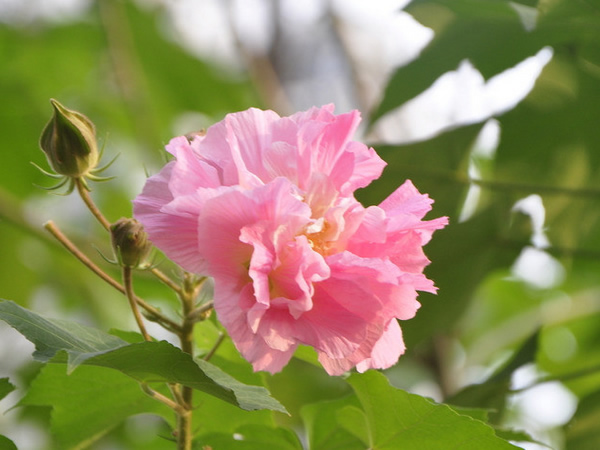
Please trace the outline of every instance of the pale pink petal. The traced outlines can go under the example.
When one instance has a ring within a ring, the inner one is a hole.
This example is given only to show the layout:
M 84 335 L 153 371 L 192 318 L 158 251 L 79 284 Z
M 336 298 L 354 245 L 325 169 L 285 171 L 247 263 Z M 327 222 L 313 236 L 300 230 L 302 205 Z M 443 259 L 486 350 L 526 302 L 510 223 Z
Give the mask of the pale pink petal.
M 191 194 L 201 187 L 219 187 L 221 183 L 218 172 L 215 167 L 197 157 L 188 141 L 185 137 L 178 137 L 171 140 L 167 147 L 177 158 L 177 162 L 172 169 L 168 185 L 171 192 L 174 197 Z
M 196 204 L 188 204 L 186 210 L 166 212 L 170 204 L 175 201 L 168 188 L 170 176 L 175 163 L 170 163 L 160 173 L 149 178 L 142 192 L 133 202 L 133 211 L 135 216 L 143 225 L 152 243 L 159 248 L 170 258 L 177 262 L 189 271 L 201 273 L 205 270 L 204 262 L 199 254 L 197 230 L 200 205 Z
M 386 330 L 374 346 L 370 358 L 367 359 L 357 364 L 357 371 L 362 373 L 369 369 L 385 369 L 394 365 L 405 351 L 405 347 L 401 329 L 397 321 L 393 318 L 388 325 Z
M 353 155 L 353 161 L 354 169 L 352 174 L 346 183 L 342 186 L 341 193 L 344 195 L 349 195 L 357 189 L 365 187 L 374 180 L 380 177 L 387 163 L 382 160 L 377 154 L 373 148 L 369 148 L 365 145 L 354 141 L 347 144 L 347 151 Z
M 383 201 L 378 205 L 389 214 L 410 214 L 416 216 L 420 219 L 431 210 L 431 205 L 433 202 L 426 193 L 421 195 L 410 180 L 407 180 Z

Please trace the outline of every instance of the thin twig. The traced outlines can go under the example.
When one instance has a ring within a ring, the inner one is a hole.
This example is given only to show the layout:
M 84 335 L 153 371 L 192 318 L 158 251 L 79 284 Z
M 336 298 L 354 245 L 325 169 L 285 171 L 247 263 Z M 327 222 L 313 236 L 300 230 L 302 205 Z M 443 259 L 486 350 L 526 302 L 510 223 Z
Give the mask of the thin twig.
M 122 266 L 122 274 L 123 282 L 126 292 L 126 296 L 128 299 L 137 324 L 140 331 L 146 341 L 152 341 L 152 339 L 147 332 L 141 315 L 138 308 L 133 289 L 132 270 L 130 267 Z
M 93 201 L 88 191 L 80 178 L 75 178 L 74 180 L 79 194 L 82 199 L 90 211 L 98 221 L 107 231 L 110 230 L 110 223 L 103 215 L 97 207 Z
M 166 405 L 173 410 L 179 414 L 185 413 L 185 410 L 177 403 L 160 393 L 156 391 L 151 388 L 145 383 L 140 383 L 142 389 L 145 393 Z
M 217 340 L 210 351 L 205 355 L 203 359 L 208 362 L 216 352 L 218 348 L 221 344 L 225 338 L 225 334 L 223 332 L 219 332 L 219 336 L 218 336 Z
M 101 212 L 92 199 L 88 191 L 80 179 L 75 179 L 75 183 L 78 191 L 82 199 L 90 211 L 102 226 L 108 231 L 110 231 L 110 223 Z M 181 290 L 179 286 L 157 268 L 150 269 L 151 271 L 157 278 L 173 290 L 178 294 L 180 294 Z
M 181 287 L 171 280 L 168 276 L 158 269 L 156 268 L 152 268 L 151 271 L 158 279 L 174 291 L 180 296 L 182 292 Z
M 70 241 L 58 228 L 51 220 L 44 224 L 44 228 L 50 232 L 67 250 L 94 273 L 107 283 L 120 292 L 126 295 L 126 289 L 117 281 L 97 266 Z M 174 332 L 179 333 L 181 329 L 180 325 L 162 314 L 162 313 L 139 297 L 135 296 L 135 300 L 139 306 L 143 308 L 158 322 L 162 324 Z

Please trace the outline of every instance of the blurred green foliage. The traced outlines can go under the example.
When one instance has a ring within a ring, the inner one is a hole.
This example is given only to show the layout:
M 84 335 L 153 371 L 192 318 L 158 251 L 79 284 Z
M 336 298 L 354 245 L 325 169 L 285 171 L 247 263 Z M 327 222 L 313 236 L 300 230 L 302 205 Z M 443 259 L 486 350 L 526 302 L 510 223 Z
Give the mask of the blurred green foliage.
M 496 409 L 481 420 L 501 427 L 519 412 L 511 410 L 513 373 L 524 365 L 535 365 L 542 381 L 560 381 L 576 396 L 580 406 L 570 422 L 552 435 L 555 448 L 588 449 L 599 448 L 600 327 L 600 128 L 597 123 L 600 97 L 600 4 L 594 0 L 485 1 L 467 0 L 415 0 L 405 9 L 437 34 L 420 56 L 394 73 L 378 106 L 367 119 L 372 123 L 427 89 L 435 80 L 467 58 L 487 80 L 548 46 L 554 53 L 529 95 L 515 108 L 497 117 L 501 132 L 493 163 L 478 180 L 469 175 L 473 149 L 484 122 L 448 130 L 424 142 L 396 145 L 384 142 L 374 147 L 389 164 L 381 179 L 359 193 L 364 204 L 378 203 L 407 177 L 435 200 L 433 216 L 449 215 L 452 224 L 437 234 L 425 250 L 432 263 L 427 272 L 439 288 L 438 295 L 421 294 L 422 307 L 415 318 L 402 324 L 408 351 L 398 365 L 385 373 L 394 386 L 412 391 L 426 379 L 443 398 L 462 407 Z M 43 232 L 41 223 L 52 218 L 99 264 L 104 264 L 93 246 L 110 255 L 108 240 L 76 197 L 52 197 L 35 186 L 51 183 L 28 162 L 47 167 L 37 140 L 52 111 L 48 99 L 55 98 L 93 119 L 107 158 L 122 154 L 112 171 L 119 178 L 105 185 L 92 185 L 92 194 L 109 220 L 130 215 L 130 201 L 147 171 L 154 172 L 164 161 L 163 145 L 177 130 L 177 121 L 188 112 L 200 113 L 197 130 L 222 118 L 225 113 L 252 107 L 272 107 L 259 95 L 256 81 L 248 73 L 218 68 L 189 54 L 160 30 L 164 13 L 160 8 L 140 8 L 130 1 L 96 1 L 82 19 L 60 24 L 37 22 L 25 25 L 0 25 L 0 93 L 0 142 L 3 158 L 0 168 L 0 296 L 52 317 L 74 317 L 104 330 L 131 326 L 126 299 L 94 277 Z M 198 433 L 219 448 L 231 448 L 231 432 L 244 432 L 255 445 L 238 448 L 301 448 L 289 429 L 306 429 L 313 448 L 326 448 L 331 441 L 345 448 L 385 448 L 376 437 L 364 435 L 359 422 L 377 428 L 384 419 L 377 411 L 368 411 L 366 398 L 392 397 L 382 380 L 372 379 L 374 394 L 365 383 L 372 375 L 345 382 L 312 365 L 310 353 L 304 354 L 275 376 L 253 373 L 227 340 L 211 361 L 244 383 L 265 384 L 292 414 L 249 413 L 204 397 L 196 415 Z M 511 209 L 516 201 L 531 194 L 540 195 L 546 210 L 545 230 L 551 245 L 546 251 L 564 267 L 564 278 L 542 288 L 515 277 L 510 268 L 524 247 L 531 245 L 528 224 L 520 227 Z M 165 423 L 150 421 L 150 431 L 133 418 L 104 437 L 98 445 L 117 443 L 127 448 L 165 448 Z M 135 284 L 138 294 L 172 315 L 175 301 L 170 290 L 142 275 Z M 459 218 L 469 187 L 480 186 L 482 199 L 473 215 L 462 223 Z M 206 321 L 198 332 L 198 347 L 206 352 L 220 328 L 214 321 Z M 35 418 L 47 429 L 48 414 L 25 405 L 9 413 L 24 420 Z M 39 368 L 26 363 L 10 380 L 19 386 L 27 385 Z M 460 408 L 443 412 L 453 420 L 466 417 Z M 411 395 L 399 390 L 403 402 L 411 402 Z M 419 397 L 418 407 L 434 408 Z M 258 438 L 269 429 L 271 442 Z M 117 270 L 105 265 L 107 271 L 118 277 Z

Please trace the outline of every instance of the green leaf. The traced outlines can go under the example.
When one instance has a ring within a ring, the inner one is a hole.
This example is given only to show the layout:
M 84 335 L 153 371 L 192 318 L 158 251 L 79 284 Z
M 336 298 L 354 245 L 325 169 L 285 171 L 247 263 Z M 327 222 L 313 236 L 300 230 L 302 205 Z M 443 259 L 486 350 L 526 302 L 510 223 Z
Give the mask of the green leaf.
M 359 407 L 353 406 L 347 406 L 336 411 L 335 416 L 338 423 L 347 431 L 358 438 L 362 442 L 370 447 L 372 446 L 371 437 L 371 432 L 367 418 L 364 412 Z
M 515 65 L 527 57 L 536 53 L 542 46 L 532 33 L 526 30 L 519 15 L 508 1 L 446 0 L 422 0 L 412 2 L 406 10 L 424 25 L 433 28 L 436 34 L 431 43 L 424 49 L 419 58 L 397 70 L 390 80 L 381 103 L 373 116 L 374 121 L 387 112 L 405 103 L 430 87 L 436 79 L 446 72 L 457 69 L 461 61 L 469 59 L 486 79 Z
M 0 400 L 1 400 L 7 395 L 11 392 L 15 390 L 16 388 L 9 380 L 8 378 L 0 378 Z
M 236 430 L 236 434 L 213 433 L 203 436 L 196 441 L 194 447 L 198 449 L 210 448 L 214 450 L 262 450 L 266 449 L 289 450 L 302 450 L 302 445 L 295 433 L 291 430 L 279 427 L 276 428 L 262 425 L 245 425 Z
M 29 405 L 52 406 L 51 431 L 60 448 L 82 448 L 91 444 L 128 417 L 135 414 L 150 413 L 159 415 L 172 422 L 174 414 L 169 408 L 145 394 L 135 380 L 118 371 L 100 367 L 82 366 L 68 376 L 63 364 L 47 364 L 33 381 L 25 397 L 20 401 L 20 405 Z
M 3 435 L 0 435 L 0 450 L 18 450 L 18 449 L 12 440 Z
M 93 356 L 128 344 L 121 339 L 92 328 L 83 326 L 73 322 L 44 318 L 22 307 L 11 301 L 0 301 L 0 318 L 6 322 L 22 334 L 35 345 L 36 350 L 32 356 L 39 361 L 46 362 L 53 358 L 58 351 L 65 351 L 68 356 L 68 370 L 72 371 L 81 363 Z
M 35 358 L 44 362 L 56 355 L 53 362 L 69 362 L 68 371 L 71 372 L 80 364 L 101 366 L 118 370 L 141 382 L 156 382 L 179 383 L 209 394 L 246 410 L 267 409 L 286 412 L 285 408 L 269 395 L 268 391 L 263 387 L 246 385 L 237 381 L 210 363 L 200 360 L 196 362 L 187 354 L 165 341 L 130 344 L 116 337 L 91 328 L 66 321 L 48 320 L 9 301 L 2 301 L 0 305 L 0 317 L 15 328 L 36 345 Z
M 354 374 L 347 380 L 353 388 L 366 414 L 371 434 L 372 448 L 384 449 L 412 448 L 425 450 L 429 449 L 436 450 L 440 448 L 469 449 L 477 450 L 510 449 L 518 448 L 496 436 L 492 427 L 478 420 L 459 414 L 447 405 L 436 403 L 423 397 L 393 388 L 383 374 L 373 371 L 362 374 Z
M 349 430 L 348 426 L 356 417 L 356 410 L 360 405 L 355 395 L 351 395 L 340 399 L 330 401 L 314 403 L 303 406 L 300 413 L 308 436 L 308 442 L 310 450 L 365 450 L 368 440 L 362 436 L 358 437 L 356 433 L 362 433 L 368 426 L 366 419 L 361 423 L 358 430 Z

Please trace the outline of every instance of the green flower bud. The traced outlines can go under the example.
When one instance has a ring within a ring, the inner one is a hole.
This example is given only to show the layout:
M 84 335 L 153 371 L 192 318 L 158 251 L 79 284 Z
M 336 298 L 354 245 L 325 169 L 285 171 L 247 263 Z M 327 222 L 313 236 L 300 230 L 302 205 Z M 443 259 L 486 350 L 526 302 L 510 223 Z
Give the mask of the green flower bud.
M 56 100 L 52 99 L 50 101 L 54 109 L 54 115 L 43 130 L 40 140 L 40 147 L 44 152 L 52 169 L 58 174 L 76 178 L 84 176 L 97 165 L 99 158 L 95 134 L 94 124 L 83 114 L 66 108 Z
M 147 268 L 151 265 L 148 260 L 152 247 L 147 235 L 143 227 L 137 220 L 129 218 L 121 218 L 110 227 L 113 248 L 116 256 L 120 264 L 125 267 L 143 269 Z

